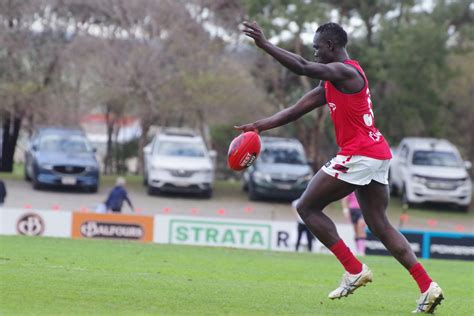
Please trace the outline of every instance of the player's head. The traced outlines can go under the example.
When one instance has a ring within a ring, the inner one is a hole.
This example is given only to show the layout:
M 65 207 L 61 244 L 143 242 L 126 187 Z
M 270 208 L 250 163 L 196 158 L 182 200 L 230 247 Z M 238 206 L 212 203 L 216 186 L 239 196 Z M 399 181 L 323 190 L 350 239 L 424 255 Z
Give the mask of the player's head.
M 347 38 L 347 34 L 343 28 L 339 24 L 335 23 L 326 23 L 320 26 L 319 26 L 315 33 L 313 40 L 313 46 L 315 50 L 315 58 L 317 62 L 325 63 L 329 63 L 334 61 L 335 53 L 341 49 L 345 49 L 348 40 Z
M 126 182 L 126 180 L 122 177 L 118 177 L 116 180 L 116 186 L 125 186 Z

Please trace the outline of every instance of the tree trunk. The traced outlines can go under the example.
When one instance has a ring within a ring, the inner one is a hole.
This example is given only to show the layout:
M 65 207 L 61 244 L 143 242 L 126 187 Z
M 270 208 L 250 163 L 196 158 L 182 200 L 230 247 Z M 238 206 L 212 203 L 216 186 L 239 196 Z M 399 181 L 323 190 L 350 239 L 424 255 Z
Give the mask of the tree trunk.
M 142 130 L 138 143 L 138 157 L 137 168 L 137 172 L 142 175 L 144 174 L 144 156 L 143 149 L 146 145 L 147 139 L 147 137 L 151 124 L 142 120 Z
M 18 137 L 21 128 L 22 118 L 24 118 L 20 115 L 14 115 L 10 114 L 3 119 L 3 129 L 2 150 L 2 154 L 0 162 L 0 171 L 5 172 L 13 172 L 14 159 L 14 155 Z M 12 115 L 13 117 L 13 123 L 12 120 Z
M 105 115 L 106 119 L 107 139 L 106 152 L 104 159 L 104 174 L 111 174 L 112 172 L 112 137 L 115 123 L 112 112 L 110 106 L 106 105 L 106 111 Z

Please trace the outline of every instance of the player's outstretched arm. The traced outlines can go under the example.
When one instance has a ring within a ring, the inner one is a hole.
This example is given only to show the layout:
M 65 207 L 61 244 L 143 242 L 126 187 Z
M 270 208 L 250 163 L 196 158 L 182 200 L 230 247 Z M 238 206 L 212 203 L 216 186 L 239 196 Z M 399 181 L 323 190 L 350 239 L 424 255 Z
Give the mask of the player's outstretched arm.
M 300 56 L 274 45 L 267 40 L 260 26 L 255 22 L 248 22 L 243 22 L 244 28 L 243 33 L 254 40 L 256 45 L 274 58 L 284 66 L 293 72 L 299 75 L 304 75 L 313 78 L 332 82 L 345 80 L 357 75 L 357 74 L 352 67 L 348 67 L 342 63 L 332 63 L 326 64 L 311 62 Z
M 244 132 L 251 131 L 263 131 L 284 125 L 295 120 L 314 109 L 326 104 L 325 92 L 323 82 L 317 87 L 307 93 L 302 97 L 293 105 L 280 111 L 269 117 L 256 121 L 256 122 L 239 126 L 234 126 L 235 128 Z

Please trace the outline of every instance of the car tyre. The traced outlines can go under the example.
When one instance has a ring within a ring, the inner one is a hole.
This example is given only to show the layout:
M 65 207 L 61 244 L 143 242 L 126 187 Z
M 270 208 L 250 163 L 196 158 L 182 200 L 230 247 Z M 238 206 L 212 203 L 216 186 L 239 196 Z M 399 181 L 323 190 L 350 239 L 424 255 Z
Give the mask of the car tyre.
M 250 182 L 248 189 L 248 196 L 251 201 L 258 201 L 260 199 L 260 195 L 258 193 L 255 189 L 253 185 Z
M 25 164 L 24 171 L 24 180 L 28 182 L 32 181 L 31 180 L 31 178 L 28 174 L 26 167 L 26 166 Z
M 98 191 L 98 186 L 96 185 L 88 188 L 88 192 L 93 193 L 97 193 Z
M 147 193 L 149 196 L 153 196 L 157 194 L 158 193 L 158 189 L 155 188 L 149 185 L 147 187 Z
M 32 183 L 34 191 L 35 190 L 41 190 L 42 188 L 42 186 L 40 182 L 35 179 L 32 179 Z
M 202 196 L 202 197 L 208 199 L 212 198 L 213 192 L 213 190 L 211 189 L 210 189 L 203 191 Z
M 457 209 L 460 211 L 465 213 L 469 212 L 470 206 L 471 205 L 459 205 L 458 204 Z

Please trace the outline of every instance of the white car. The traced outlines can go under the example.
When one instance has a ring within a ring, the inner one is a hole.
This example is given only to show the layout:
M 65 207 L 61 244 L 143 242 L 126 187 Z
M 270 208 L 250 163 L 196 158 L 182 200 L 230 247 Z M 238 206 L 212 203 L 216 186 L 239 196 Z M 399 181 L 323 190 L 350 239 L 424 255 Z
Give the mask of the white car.
M 212 196 L 214 177 L 214 166 L 213 159 L 215 156 L 215 151 L 208 151 L 202 137 L 194 133 L 181 131 L 174 129 L 169 129 L 163 131 L 156 135 L 151 143 L 144 148 L 145 164 L 145 169 L 144 182 L 147 186 L 149 195 L 160 192 L 199 193 L 208 198 Z
M 389 182 L 392 193 L 400 194 L 403 202 L 409 205 L 414 203 L 433 202 L 437 202 L 455 204 L 461 209 L 467 211 L 470 205 L 472 196 L 472 182 L 467 171 L 471 167 L 471 163 L 467 161 L 463 161 L 459 152 L 455 146 L 447 140 L 430 138 L 420 138 L 411 137 L 403 139 L 395 152 L 390 168 L 390 175 Z

